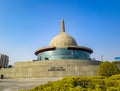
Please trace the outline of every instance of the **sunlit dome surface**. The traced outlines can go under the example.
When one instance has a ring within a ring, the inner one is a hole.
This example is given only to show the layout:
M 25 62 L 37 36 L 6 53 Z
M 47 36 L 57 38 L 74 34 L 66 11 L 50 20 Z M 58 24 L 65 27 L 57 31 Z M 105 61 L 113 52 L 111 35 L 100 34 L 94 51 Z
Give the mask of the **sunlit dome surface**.
M 61 33 L 52 39 L 50 43 L 50 46 L 53 46 L 59 48 L 64 48 L 70 46 L 77 46 L 77 43 L 74 38 L 73 38 L 69 35 L 64 32 L 62 33 Z

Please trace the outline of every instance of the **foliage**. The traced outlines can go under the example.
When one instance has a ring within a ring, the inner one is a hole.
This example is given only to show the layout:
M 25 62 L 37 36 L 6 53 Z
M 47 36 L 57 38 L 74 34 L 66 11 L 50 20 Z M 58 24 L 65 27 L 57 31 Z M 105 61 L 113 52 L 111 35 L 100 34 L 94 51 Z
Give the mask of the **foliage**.
M 120 73 L 119 69 L 117 67 L 114 63 L 108 62 L 102 62 L 99 67 L 98 74 L 98 75 L 103 76 L 107 76 L 108 77 L 112 75 L 114 75 Z
M 110 77 L 97 76 L 93 76 L 81 77 L 66 77 L 61 80 L 56 81 L 52 82 L 48 82 L 47 84 L 38 86 L 32 89 L 26 90 L 19 90 L 22 91 L 120 91 L 120 75 L 114 75 Z

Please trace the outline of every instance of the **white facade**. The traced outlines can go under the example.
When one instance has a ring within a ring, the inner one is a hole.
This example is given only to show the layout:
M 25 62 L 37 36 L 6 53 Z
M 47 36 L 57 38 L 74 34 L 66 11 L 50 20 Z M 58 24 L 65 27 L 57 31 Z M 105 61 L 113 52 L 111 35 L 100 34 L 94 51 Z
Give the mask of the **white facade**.
M 7 68 L 8 67 L 9 57 L 6 55 L 0 54 L 0 68 Z

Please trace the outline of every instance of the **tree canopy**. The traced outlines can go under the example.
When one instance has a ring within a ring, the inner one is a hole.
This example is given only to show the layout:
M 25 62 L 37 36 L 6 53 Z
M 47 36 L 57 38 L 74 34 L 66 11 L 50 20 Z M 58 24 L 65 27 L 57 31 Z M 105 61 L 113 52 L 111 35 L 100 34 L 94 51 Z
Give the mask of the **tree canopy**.
M 105 61 L 107 62 L 102 62 L 99 67 L 98 71 L 98 75 L 103 76 L 107 76 L 108 77 L 112 75 L 119 74 L 120 72 L 116 65 L 113 63 L 109 62 Z

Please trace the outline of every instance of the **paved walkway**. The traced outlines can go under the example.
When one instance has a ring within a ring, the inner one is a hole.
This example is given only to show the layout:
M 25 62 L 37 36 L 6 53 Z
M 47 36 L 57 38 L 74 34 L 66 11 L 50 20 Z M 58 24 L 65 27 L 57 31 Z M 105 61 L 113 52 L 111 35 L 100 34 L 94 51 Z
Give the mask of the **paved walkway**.
M 0 79 L 0 91 L 19 91 L 21 89 L 29 89 L 40 85 L 43 84 L 47 83 L 49 81 L 54 81 L 62 79 L 61 77 L 53 78 L 54 77 L 50 78 L 26 78 L 22 79 L 24 78 L 16 79 Z

